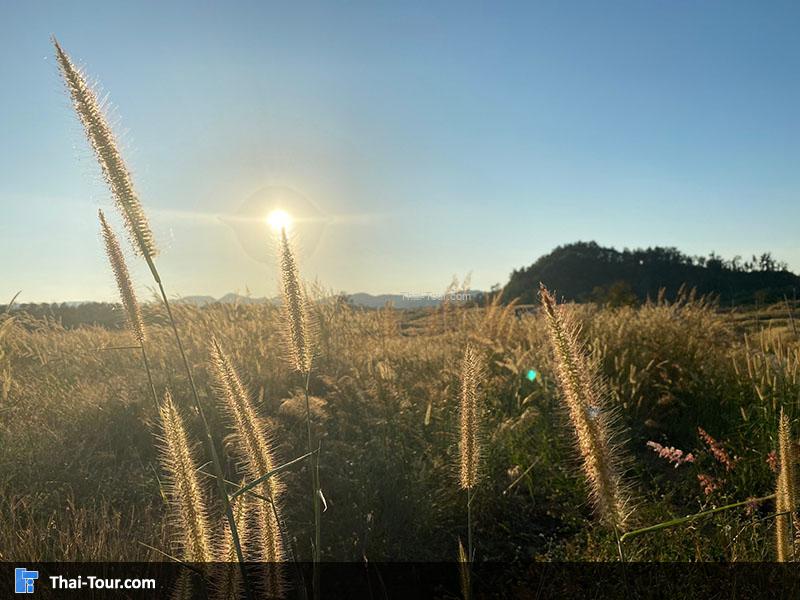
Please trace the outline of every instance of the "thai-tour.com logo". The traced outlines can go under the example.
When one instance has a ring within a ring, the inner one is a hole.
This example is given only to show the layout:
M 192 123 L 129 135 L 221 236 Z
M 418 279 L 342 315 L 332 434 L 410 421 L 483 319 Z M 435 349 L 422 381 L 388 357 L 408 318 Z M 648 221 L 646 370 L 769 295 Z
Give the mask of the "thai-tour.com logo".
M 33 594 L 35 587 L 34 581 L 39 577 L 38 571 L 33 571 L 26 568 L 15 568 L 15 593 L 20 594 Z
M 49 580 L 49 588 L 56 590 L 156 590 L 156 580 L 145 578 L 109 578 L 90 576 L 65 577 L 61 575 L 52 575 L 43 579 Z M 39 572 L 25 568 L 15 568 L 15 593 L 20 594 L 34 594 L 36 583 L 39 578 Z

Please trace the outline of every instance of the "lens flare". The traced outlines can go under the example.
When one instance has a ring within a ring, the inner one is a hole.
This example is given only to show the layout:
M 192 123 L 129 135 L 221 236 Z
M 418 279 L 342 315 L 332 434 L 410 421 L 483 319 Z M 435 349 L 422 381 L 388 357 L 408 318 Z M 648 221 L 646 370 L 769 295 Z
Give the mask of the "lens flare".
M 289 213 L 281 209 L 276 209 L 269 214 L 266 219 L 267 224 L 271 227 L 273 231 L 278 232 L 285 229 L 286 230 L 290 229 L 293 220 Z

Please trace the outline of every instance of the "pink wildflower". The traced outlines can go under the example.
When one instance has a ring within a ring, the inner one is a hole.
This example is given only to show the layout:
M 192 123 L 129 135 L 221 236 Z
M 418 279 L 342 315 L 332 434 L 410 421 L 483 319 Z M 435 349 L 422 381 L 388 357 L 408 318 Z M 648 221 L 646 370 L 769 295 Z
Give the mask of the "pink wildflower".
M 778 464 L 778 460 L 776 452 L 774 450 L 769 452 L 765 460 L 765 461 L 773 472 L 777 473 L 779 465 Z
M 698 474 L 697 477 L 700 485 L 705 495 L 708 496 L 720 488 L 724 481 L 709 475 L 705 474 Z
M 729 471 L 733 469 L 736 461 L 731 459 L 729 455 L 722 445 L 722 444 L 709 435 L 705 430 L 698 426 L 698 433 L 708 447 L 713 457 Z
M 682 450 L 672 447 L 665 447 L 658 443 L 653 441 L 648 441 L 647 446 L 653 449 L 662 458 L 673 464 L 675 468 L 685 463 L 693 463 L 695 459 L 692 453 L 684 454 Z

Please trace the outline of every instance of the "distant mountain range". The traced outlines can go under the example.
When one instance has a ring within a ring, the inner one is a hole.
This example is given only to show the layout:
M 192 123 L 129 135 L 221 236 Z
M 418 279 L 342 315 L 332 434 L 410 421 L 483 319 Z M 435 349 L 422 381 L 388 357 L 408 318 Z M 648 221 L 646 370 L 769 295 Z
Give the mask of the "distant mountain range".
M 386 294 L 374 295 L 366 293 L 355 293 L 353 294 L 344 294 L 352 305 L 370 308 L 380 308 L 391 302 L 396 308 L 403 309 L 423 308 L 439 305 L 443 299 L 443 294 Z M 280 304 L 280 298 L 276 297 L 272 298 L 260 297 L 256 298 L 233 293 L 229 293 L 219 298 L 207 295 L 184 296 L 175 302 L 197 306 L 203 306 L 216 303 L 227 304 Z M 485 292 L 475 290 L 456 293 L 452 299 L 458 302 L 462 302 L 479 299 Z
M 270 299 L 263 297 L 255 298 L 234 293 L 229 293 L 219 298 L 208 295 L 204 295 L 184 296 L 174 302 L 181 304 L 188 304 L 196 306 L 203 306 L 216 303 L 227 304 L 254 304 L 279 303 L 277 298 Z

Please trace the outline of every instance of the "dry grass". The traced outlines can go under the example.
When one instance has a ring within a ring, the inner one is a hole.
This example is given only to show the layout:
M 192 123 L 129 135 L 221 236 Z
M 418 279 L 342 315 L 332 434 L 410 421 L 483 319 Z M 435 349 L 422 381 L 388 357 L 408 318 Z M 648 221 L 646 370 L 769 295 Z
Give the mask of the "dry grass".
M 131 333 L 140 345 L 145 345 L 145 329 L 142 319 L 140 306 L 134 291 L 128 269 L 119 243 L 113 231 L 106 220 L 102 210 L 98 210 L 98 215 L 101 226 L 101 232 L 105 247 L 106 253 L 116 281 L 120 297 Z
M 459 391 L 462 382 L 463 332 L 483 331 L 492 310 L 458 308 L 445 331 L 437 314 L 363 310 L 315 300 L 311 305 L 320 323 L 319 377 L 311 377 L 312 420 L 320 424 L 326 451 L 321 473 L 335 517 L 325 520 L 323 546 L 332 560 L 393 559 L 439 560 L 454 556 L 454 541 L 463 533 L 464 498 L 453 486 L 452 465 L 458 463 Z M 21 559 L 77 556 L 65 531 L 84 541 L 86 557 L 125 559 L 158 559 L 158 555 L 136 542 L 166 549 L 166 508 L 162 500 L 151 425 L 157 418 L 136 350 L 102 350 L 129 345 L 130 333 L 93 327 L 66 330 L 53 322 L 33 321 L 19 314 L 1 317 L 0 368 L 8 395 L 0 411 L 0 444 L 14 453 L 0 453 L 0 485 L 7 503 L 0 505 L 0 553 Z M 624 356 L 641 389 L 674 390 L 675 400 L 663 405 L 653 402 L 658 428 L 643 426 L 636 404 L 641 392 L 615 378 L 614 362 L 602 361 L 598 370 L 610 380 L 610 399 L 630 427 L 635 476 L 643 495 L 639 518 L 647 524 L 715 505 L 773 493 L 774 478 L 766 458 L 777 447 L 770 398 L 763 402 L 752 380 L 761 381 L 762 361 L 778 379 L 779 399 L 792 419 L 791 363 L 778 361 L 773 342 L 763 348 L 746 344 L 713 309 L 648 306 L 613 310 L 573 307 L 574 316 L 604 356 Z M 585 494 L 565 431 L 544 315 L 540 313 L 507 318 L 508 337 L 479 345 L 488 357 L 482 384 L 485 402 L 481 490 L 475 497 L 477 556 L 507 560 L 529 547 L 541 558 L 614 558 L 614 545 L 599 529 L 586 528 Z M 201 309 L 177 305 L 189 362 L 197 367 L 198 385 L 213 431 L 226 431 L 230 419 L 215 409 L 213 381 L 207 340 L 226 339 L 225 354 L 251 389 L 254 408 L 272 421 L 275 452 L 288 459 L 305 453 L 303 391 L 280 357 L 285 341 L 279 308 L 223 305 Z M 773 524 L 743 510 L 719 521 L 731 527 L 701 526 L 662 533 L 657 544 L 646 540 L 629 545 L 631 559 L 764 559 L 773 556 Z M 172 333 L 163 306 L 142 305 L 157 388 L 182 381 Z M 283 473 L 284 518 L 291 538 L 306 540 L 313 535 L 307 512 L 307 474 L 301 469 Z M 730 472 L 703 453 L 694 424 L 698 422 L 740 460 Z M 698 462 L 678 468 L 663 463 L 644 444 L 650 439 L 698 453 Z M 726 480 L 712 496 L 705 496 L 696 481 L 700 472 Z M 785 353 L 798 347 L 790 333 L 773 330 L 770 340 L 781 338 Z M 696 327 L 701 319 L 719 333 L 719 341 L 698 352 L 710 329 Z M 644 336 L 637 346 L 623 329 L 630 323 L 642 325 Z M 201 425 L 193 418 L 186 423 L 189 439 L 202 439 Z M 189 389 L 173 385 L 177 405 L 190 401 Z M 300 558 L 309 558 L 306 544 L 291 547 Z M 753 379 L 742 366 L 748 355 L 754 363 Z M 229 479 L 239 481 L 235 464 L 228 464 Z M 528 368 L 537 370 L 536 382 L 524 378 Z M 658 370 L 646 365 L 670 361 Z
M 162 428 L 161 464 L 167 475 L 166 492 L 173 515 L 171 519 L 175 530 L 178 534 L 174 544 L 181 554 L 178 558 L 188 562 L 209 562 L 214 560 L 212 527 L 209 518 L 208 503 L 197 472 L 197 464 L 181 417 L 168 391 L 165 395 L 160 411 Z
M 119 333 L 93 327 L 70 330 L 22 315 L 0 314 L 0 447 L 14 451 L 1 454 L 0 557 L 13 560 L 153 559 L 149 546 L 163 547 L 171 521 L 180 558 L 193 561 L 303 558 L 349 560 L 449 560 L 457 537 L 465 596 L 470 594 L 469 565 L 474 559 L 472 509 L 476 502 L 481 558 L 525 563 L 533 558 L 608 559 L 623 551 L 617 534 L 629 525 L 630 506 L 612 416 L 631 429 L 634 479 L 645 495 L 641 518 L 654 523 L 680 513 L 765 494 L 773 482 L 769 467 L 777 417 L 779 459 L 775 528 L 779 560 L 794 557 L 791 529 L 796 513 L 794 458 L 790 429 L 799 388 L 800 343 L 794 331 L 770 327 L 743 335 L 741 327 L 702 299 L 689 297 L 618 309 L 561 305 L 543 288 L 541 312 L 524 314 L 494 298 L 484 308 L 445 302 L 438 309 L 413 313 L 360 310 L 322 294 L 308 299 L 285 230 L 279 240 L 283 306 L 171 306 L 153 261 L 156 249 L 150 227 L 99 101 L 82 73 L 54 39 L 58 63 L 72 101 L 137 252 L 147 262 L 163 302 L 138 306 L 117 239 L 101 212 L 101 229 L 131 331 L 141 347 L 149 381 Z M 769 533 L 753 509 L 721 513 L 725 529 L 663 530 L 659 544 L 630 547 L 628 557 L 646 559 L 764 559 Z M 253 482 L 274 471 L 278 455 L 292 457 L 314 450 L 318 439 L 326 453 L 260 483 L 253 494 L 240 494 L 232 508 L 227 480 Z M 652 438 L 694 449 L 698 459 L 667 471 L 644 446 Z M 207 498 L 192 439 L 204 439 L 227 524 L 223 524 Z M 468 491 L 468 551 L 460 544 L 460 499 L 449 469 L 458 461 L 460 487 Z M 302 468 L 311 473 L 314 522 L 300 509 Z M 161 480 L 150 433 L 157 418 L 163 426 L 161 459 L 168 481 Z M 576 469 L 564 440 L 563 406 L 581 457 Z M 320 474 L 334 510 L 322 538 Z M 149 391 L 171 388 L 158 410 L 146 401 Z M 220 457 L 216 445 L 225 422 L 234 434 Z M 586 495 L 605 527 L 587 526 Z M 281 578 L 271 575 L 263 585 L 273 595 L 281 593 Z M 185 419 L 177 407 L 192 404 L 194 411 Z M 210 399 L 216 394 L 225 419 Z M 699 423 L 707 448 L 696 438 Z
M 82 71 L 78 69 L 59 44 L 57 40 L 53 38 L 57 62 L 67 89 L 73 102 L 73 106 L 84 128 L 85 133 L 124 220 L 129 235 L 135 250 L 149 261 L 158 253 L 149 223 L 133 185 L 130 173 L 119 151 L 114 134 L 106 118 L 103 107 Z
M 481 450 L 480 443 L 481 415 L 482 408 L 480 404 L 478 388 L 480 384 L 482 369 L 477 351 L 469 344 L 465 349 L 461 372 L 461 385 L 459 409 L 460 428 L 459 433 L 459 453 L 460 459 L 459 480 L 461 488 L 467 490 L 472 490 L 478 483 Z
M 274 456 L 272 436 L 266 423 L 258 416 L 247 391 L 233 365 L 216 340 L 212 340 L 211 353 L 217 394 L 231 423 L 234 434 L 233 446 L 241 462 L 246 481 L 254 481 L 265 476 L 279 465 Z M 285 559 L 285 555 L 279 525 L 280 502 L 283 489 L 279 475 L 274 475 L 257 488 L 260 493 L 268 501 L 257 503 L 255 510 L 258 516 L 256 530 L 250 533 L 251 538 L 259 540 L 258 550 L 255 554 L 258 560 L 269 562 L 278 562 Z
M 300 373 L 307 375 L 310 371 L 313 352 L 312 329 L 310 325 L 306 296 L 301 283 L 298 269 L 294 255 L 287 236 L 286 230 L 282 229 L 280 235 L 280 263 L 279 268 L 282 296 L 283 300 L 284 324 L 286 339 L 287 355 L 293 368 Z
M 551 293 L 543 287 L 540 293 L 555 361 L 556 374 L 574 431 L 577 446 L 581 456 L 583 471 L 589 483 L 592 503 L 601 519 L 616 531 L 624 531 L 630 515 L 629 497 L 622 479 L 619 452 L 612 437 L 613 415 L 605 397 L 605 385 L 600 376 L 598 368 L 586 351 L 580 336 L 580 325 L 569 312 L 569 307 L 557 304 Z
M 794 538 L 792 530 L 796 520 L 797 507 L 796 502 L 796 461 L 790 429 L 790 420 L 781 409 L 778 426 L 778 450 L 779 470 L 776 488 L 776 557 L 779 562 L 786 562 L 794 559 Z

